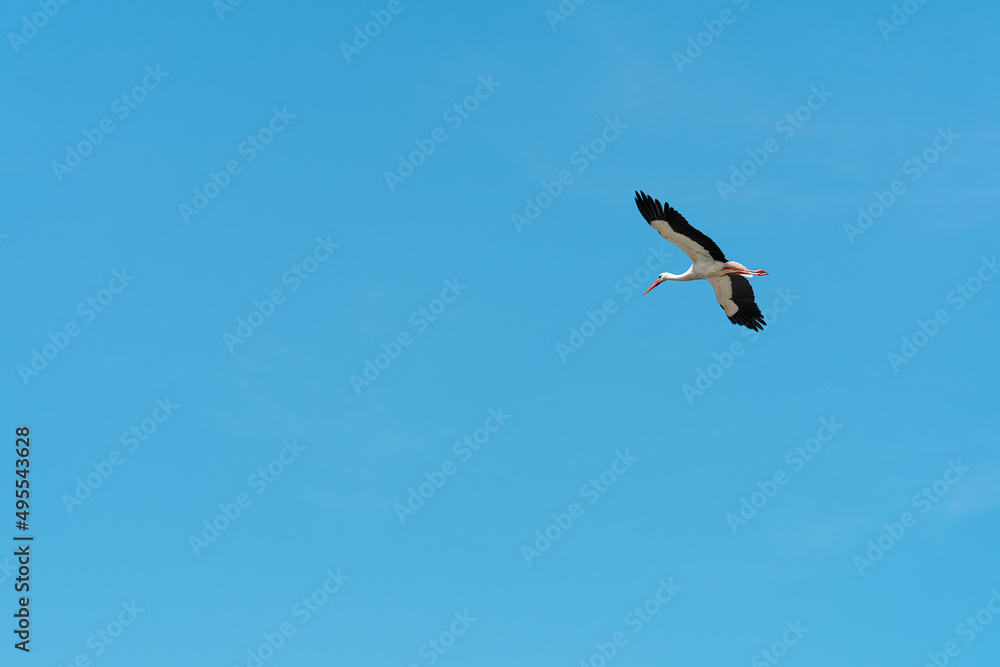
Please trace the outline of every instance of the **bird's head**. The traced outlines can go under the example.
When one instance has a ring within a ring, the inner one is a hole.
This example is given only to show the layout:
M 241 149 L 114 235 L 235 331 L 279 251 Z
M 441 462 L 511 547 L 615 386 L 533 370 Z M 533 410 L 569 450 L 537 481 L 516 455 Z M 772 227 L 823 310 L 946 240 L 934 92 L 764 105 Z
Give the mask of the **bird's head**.
M 668 279 L 671 274 L 667 273 L 663 273 L 658 276 L 656 281 L 643 293 L 644 295 L 657 286 Z

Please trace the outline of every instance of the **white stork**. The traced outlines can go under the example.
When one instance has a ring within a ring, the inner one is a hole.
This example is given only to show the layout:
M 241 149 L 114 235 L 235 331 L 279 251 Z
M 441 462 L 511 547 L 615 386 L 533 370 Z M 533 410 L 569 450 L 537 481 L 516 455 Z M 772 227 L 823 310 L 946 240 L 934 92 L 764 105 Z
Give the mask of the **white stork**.
M 646 221 L 668 241 L 680 248 L 693 262 L 691 267 L 681 275 L 662 273 L 644 294 L 665 281 L 686 281 L 707 279 L 714 289 L 718 302 L 732 323 L 745 326 L 753 330 L 760 330 L 766 324 L 759 307 L 754 300 L 754 293 L 746 276 L 769 275 L 766 271 L 748 269 L 738 262 L 728 261 L 714 241 L 688 223 L 682 215 L 667 204 L 663 204 L 642 192 L 636 192 L 636 205 Z

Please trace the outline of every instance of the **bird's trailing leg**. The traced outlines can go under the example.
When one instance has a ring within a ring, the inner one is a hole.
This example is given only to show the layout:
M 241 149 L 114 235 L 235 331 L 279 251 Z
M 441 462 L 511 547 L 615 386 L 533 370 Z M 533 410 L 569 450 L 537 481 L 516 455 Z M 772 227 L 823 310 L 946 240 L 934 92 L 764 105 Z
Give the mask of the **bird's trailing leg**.
M 770 275 L 764 270 L 751 270 L 744 267 L 728 267 L 728 271 L 726 275 L 760 276 Z

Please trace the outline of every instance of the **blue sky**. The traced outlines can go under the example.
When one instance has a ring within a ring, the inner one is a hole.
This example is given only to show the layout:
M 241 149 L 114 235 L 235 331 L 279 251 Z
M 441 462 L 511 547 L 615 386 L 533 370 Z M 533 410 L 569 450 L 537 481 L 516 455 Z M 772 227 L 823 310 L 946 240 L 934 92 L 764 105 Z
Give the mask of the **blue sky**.
M 0 258 L 7 318 L 1 391 L 8 439 L 21 424 L 31 427 L 31 654 L 3 647 L 24 664 L 69 665 L 506 665 L 785 665 L 986 664 L 1000 656 L 1000 571 L 996 565 L 1000 467 L 996 444 L 1000 140 L 995 6 L 985 3 L 591 2 L 442 3 L 141 4 L 15 1 L 4 5 L 2 200 Z M 689 261 L 645 223 L 632 202 L 635 189 L 671 203 L 734 259 L 771 273 L 752 282 L 769 326 L 759 335 L 729 324 L 704 283 L 668 284 L 640 297 L 658 271 L 683 272 Z M 13 558 L 0 571 L 5 618 L 16 611 Z M 15 454 L 8 449 L 6 484 L 14 485 Z M 3 492 L 13 537 L 14 494 Z

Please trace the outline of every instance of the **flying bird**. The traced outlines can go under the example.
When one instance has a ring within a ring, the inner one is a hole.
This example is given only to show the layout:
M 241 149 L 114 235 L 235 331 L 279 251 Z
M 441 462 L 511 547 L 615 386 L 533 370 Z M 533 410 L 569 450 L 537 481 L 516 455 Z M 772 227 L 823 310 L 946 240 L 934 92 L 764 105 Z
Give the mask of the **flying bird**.
M 719 303 L 732 323 L 758 331 L 766 325 L 760 309 L 754 300 L 754 293 L 746 276 L 769 275 L 765 270 L 751 270 L 737 262 L 729 261 L 714 241 L 688 223 L 682 215 L 666 203 L 662 203 L 642 192 L 636 192 L 636 205 L 646 221 L 668 241 L 680 248 L 692 261 L 692 266 L 682 274 L 662 273 L 644 294 L 665 281 L 687 281 L 705 279 L 712 285 Z

